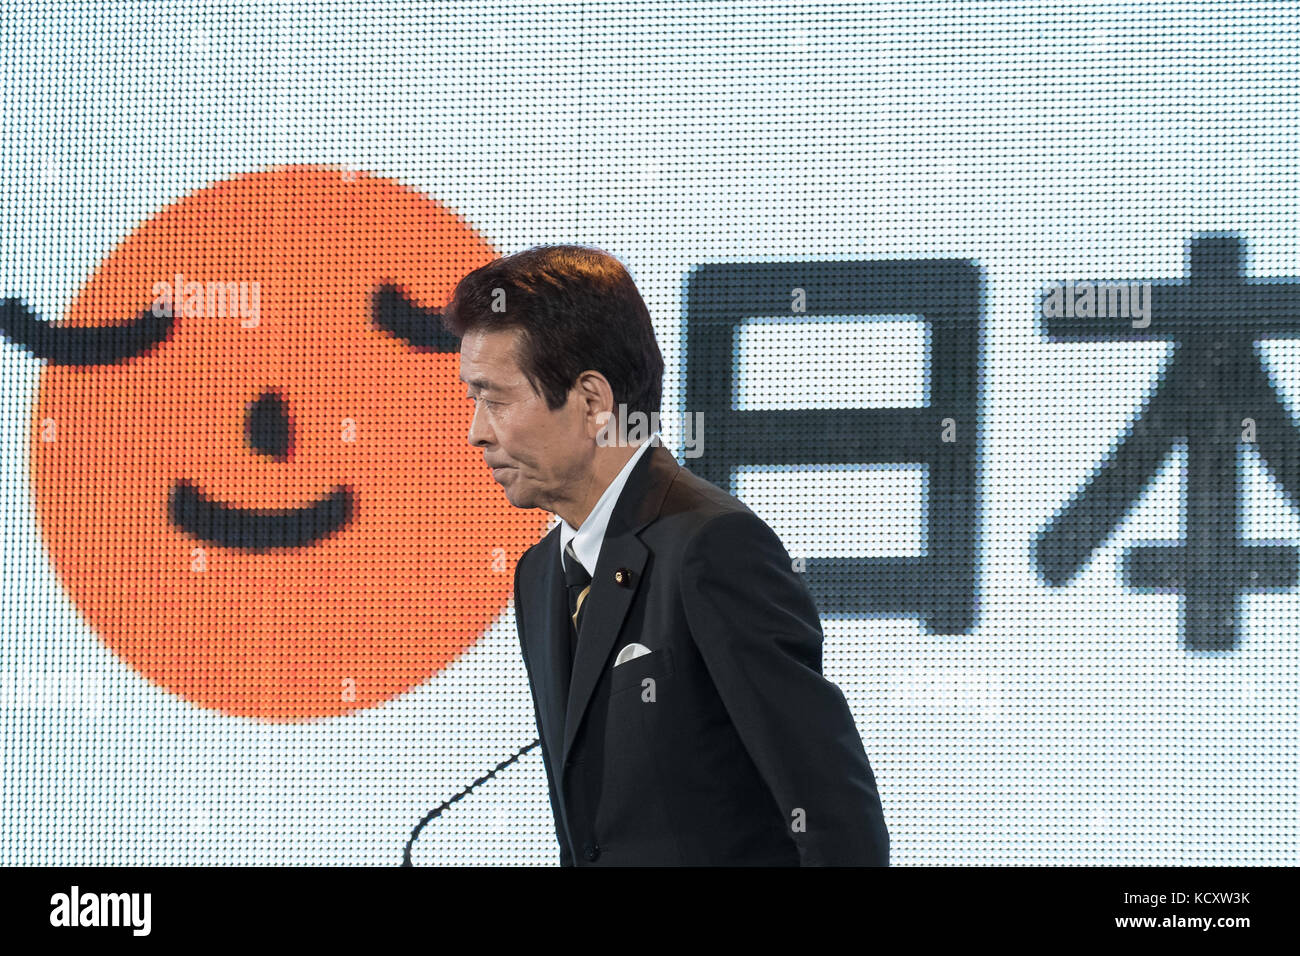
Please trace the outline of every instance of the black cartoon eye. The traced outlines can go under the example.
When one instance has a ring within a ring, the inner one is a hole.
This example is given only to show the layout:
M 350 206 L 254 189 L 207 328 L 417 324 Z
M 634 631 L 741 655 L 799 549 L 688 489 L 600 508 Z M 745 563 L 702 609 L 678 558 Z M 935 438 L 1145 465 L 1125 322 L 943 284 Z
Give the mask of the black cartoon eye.
M 436 352 L 459 352 L 460 340 L 444 328 L 439 310 L 425 309 L 412 302 L 397 284 L 382 284 L 374 293 L 372 299 L 372 321 L 377 328 L 407 343 L 417 350 Z
M 96 327 L 74 327 L 59 325 L 40 319 L 14 297 L 0 301 L 0 333 L 35 356 L 54 365 L 89 366 L 115 364 L 146 353 L 168 338 L 173 324 L 172 315 L 157 316 L 150 310 L 145 310 L 127 324 Z
M 126 324 L 94 327 L 68 327 L 42 320 L 15 298 L 0 301 L 0 333 L 35 357 L 56 365 L 94 366 L 119 363 L 148 352 L 169 337 L 174 323 L 172 315 L 157 316 L 147 309 Z M 459 350 L 459 339 L 446 330 L 437 310 L 425 309 L 412 302 L 397 284 L 382 284 L 372 296 L 372 320 L 377 328 L 404 341 L 417 350 L 436 352 L 455 352 Z

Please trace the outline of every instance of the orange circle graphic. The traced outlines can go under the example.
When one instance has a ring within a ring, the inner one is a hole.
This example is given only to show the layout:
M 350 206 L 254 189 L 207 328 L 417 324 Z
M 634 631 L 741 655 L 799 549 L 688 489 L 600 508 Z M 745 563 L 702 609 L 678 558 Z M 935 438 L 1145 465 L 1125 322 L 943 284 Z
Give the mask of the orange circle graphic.
M 448 208 L 393 180 L 324 167 L 293 166 L 239 176 L 192 193 L 141 225 L 113 251 L 81 291 L 60 328 L 126 327 L 143 313 L 170 315 L 168 331 L 143 349 L 124 332 L 120 350 L 43 368 L 36 405 L 30 461 L 38 519 L 55 568 L 75 604 L 108 647 L 151 681 L 204 708 L 269 721 L 298 721 L 337 715 L 380 704 L 431 678 L 477 640 L 508 603 L 516 561 L 546 528 L 546 512 L 512 508 L 467 438 L 471 409 L 458 378 L 459 357 L 436 318 L 461 275 L 496 257 L 490 245 Z

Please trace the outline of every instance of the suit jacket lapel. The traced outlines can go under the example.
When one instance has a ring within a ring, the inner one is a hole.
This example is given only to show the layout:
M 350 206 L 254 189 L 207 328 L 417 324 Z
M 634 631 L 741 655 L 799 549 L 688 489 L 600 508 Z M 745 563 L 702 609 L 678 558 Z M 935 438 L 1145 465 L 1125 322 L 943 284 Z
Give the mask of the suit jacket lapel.
M 559 754 L 563 745 L 563 724 L 569 692 L 571 665 L 568 638 L 567 594 L 558 556 L 558 541 L 560 530 L 558 524 L 542 541 L 541 552 L 548 560 L 543 560 L 540 575 L 524 585 L 527 590 L 526 608 L 536 609 L 529 617 L 525 633 L 527 653 L 533 672 L 532 678 L 543 722 L 540 732 L 545 735 L 548 752 L 553 755 Z
M 567 692 L 561 762 L 566 760 L 594 689 L 621 630 L 627 612 L 642 582 L 649 551 L 636 535 L 646 525 L 658 517 L 665 494 L 680 468 L 671 452 L 660 444 L 647 450 L 633 468 L 612 511 L 582 615 L 582 630 Z M 551 637 L 568 640 L 567 596 L 561 580 L 551 591 L 554 603 L 559 603 L 559 622 Z M 625 586 L 615 582 L 615 571 L 629 569 L 632 579 Z M 557 543 L 552 563 L 556 575 L 560 574 Z
M 556 561 L 542 560 L 537 573 L 520 577 L 520 600 L 515 610 L 521 621 L 522 645 L 539 714 L 539 734 L 544 737 L 548 753 L 556 755 L 563 744 L 563 720 L 567 702 L 570 668 L 568 659 L 567 632 L 563 630 L 565 608 L 567 601 L 562 572 Z M 558 525 L 536 546 L 543 556 L 558 554 Z M 564 635 L 564 644 L 555 635 Z

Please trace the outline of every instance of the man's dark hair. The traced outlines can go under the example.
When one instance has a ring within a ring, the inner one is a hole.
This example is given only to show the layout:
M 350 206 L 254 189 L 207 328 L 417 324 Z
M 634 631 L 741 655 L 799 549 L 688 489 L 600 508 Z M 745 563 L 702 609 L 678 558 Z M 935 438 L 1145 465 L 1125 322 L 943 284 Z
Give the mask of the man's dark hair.
M 443 325 L 459 339 L 472 329 L 485 332 L 521 328 L 519 365 L 537 393 L 544 397 L 550 410 L 560 408 L 581 372 L 592 369 L 603 374 L 611 386 L 617 419 L 619 404 L 626 404 L 628 412 L 660 412 L 664 364 L 646 305 L 628 272 L 616 258 L 598 249 L 576 245 L 543 245 L 498 259 L 469 272 L 458 284 L 442 316 Z M 503 296 L 504 311 L 493 312 L 493 303 Z

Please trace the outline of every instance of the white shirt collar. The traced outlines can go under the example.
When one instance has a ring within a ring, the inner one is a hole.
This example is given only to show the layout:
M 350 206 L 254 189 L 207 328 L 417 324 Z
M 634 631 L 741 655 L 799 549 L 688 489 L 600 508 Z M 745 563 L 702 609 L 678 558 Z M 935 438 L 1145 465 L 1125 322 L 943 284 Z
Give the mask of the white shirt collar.
M 660 433 L 655 432 L 639 446 L 617 475 L 606 488 L 588 516 L 582 523 L 580 528 L 575 529 L 561 517 L 560 524 L 559 550 L 562 562 L 566 546 L 572 540 L 575 553 L 588 574 L 593 576 L 609 520 L 614 507 L 629 476 L 638 461 Z

